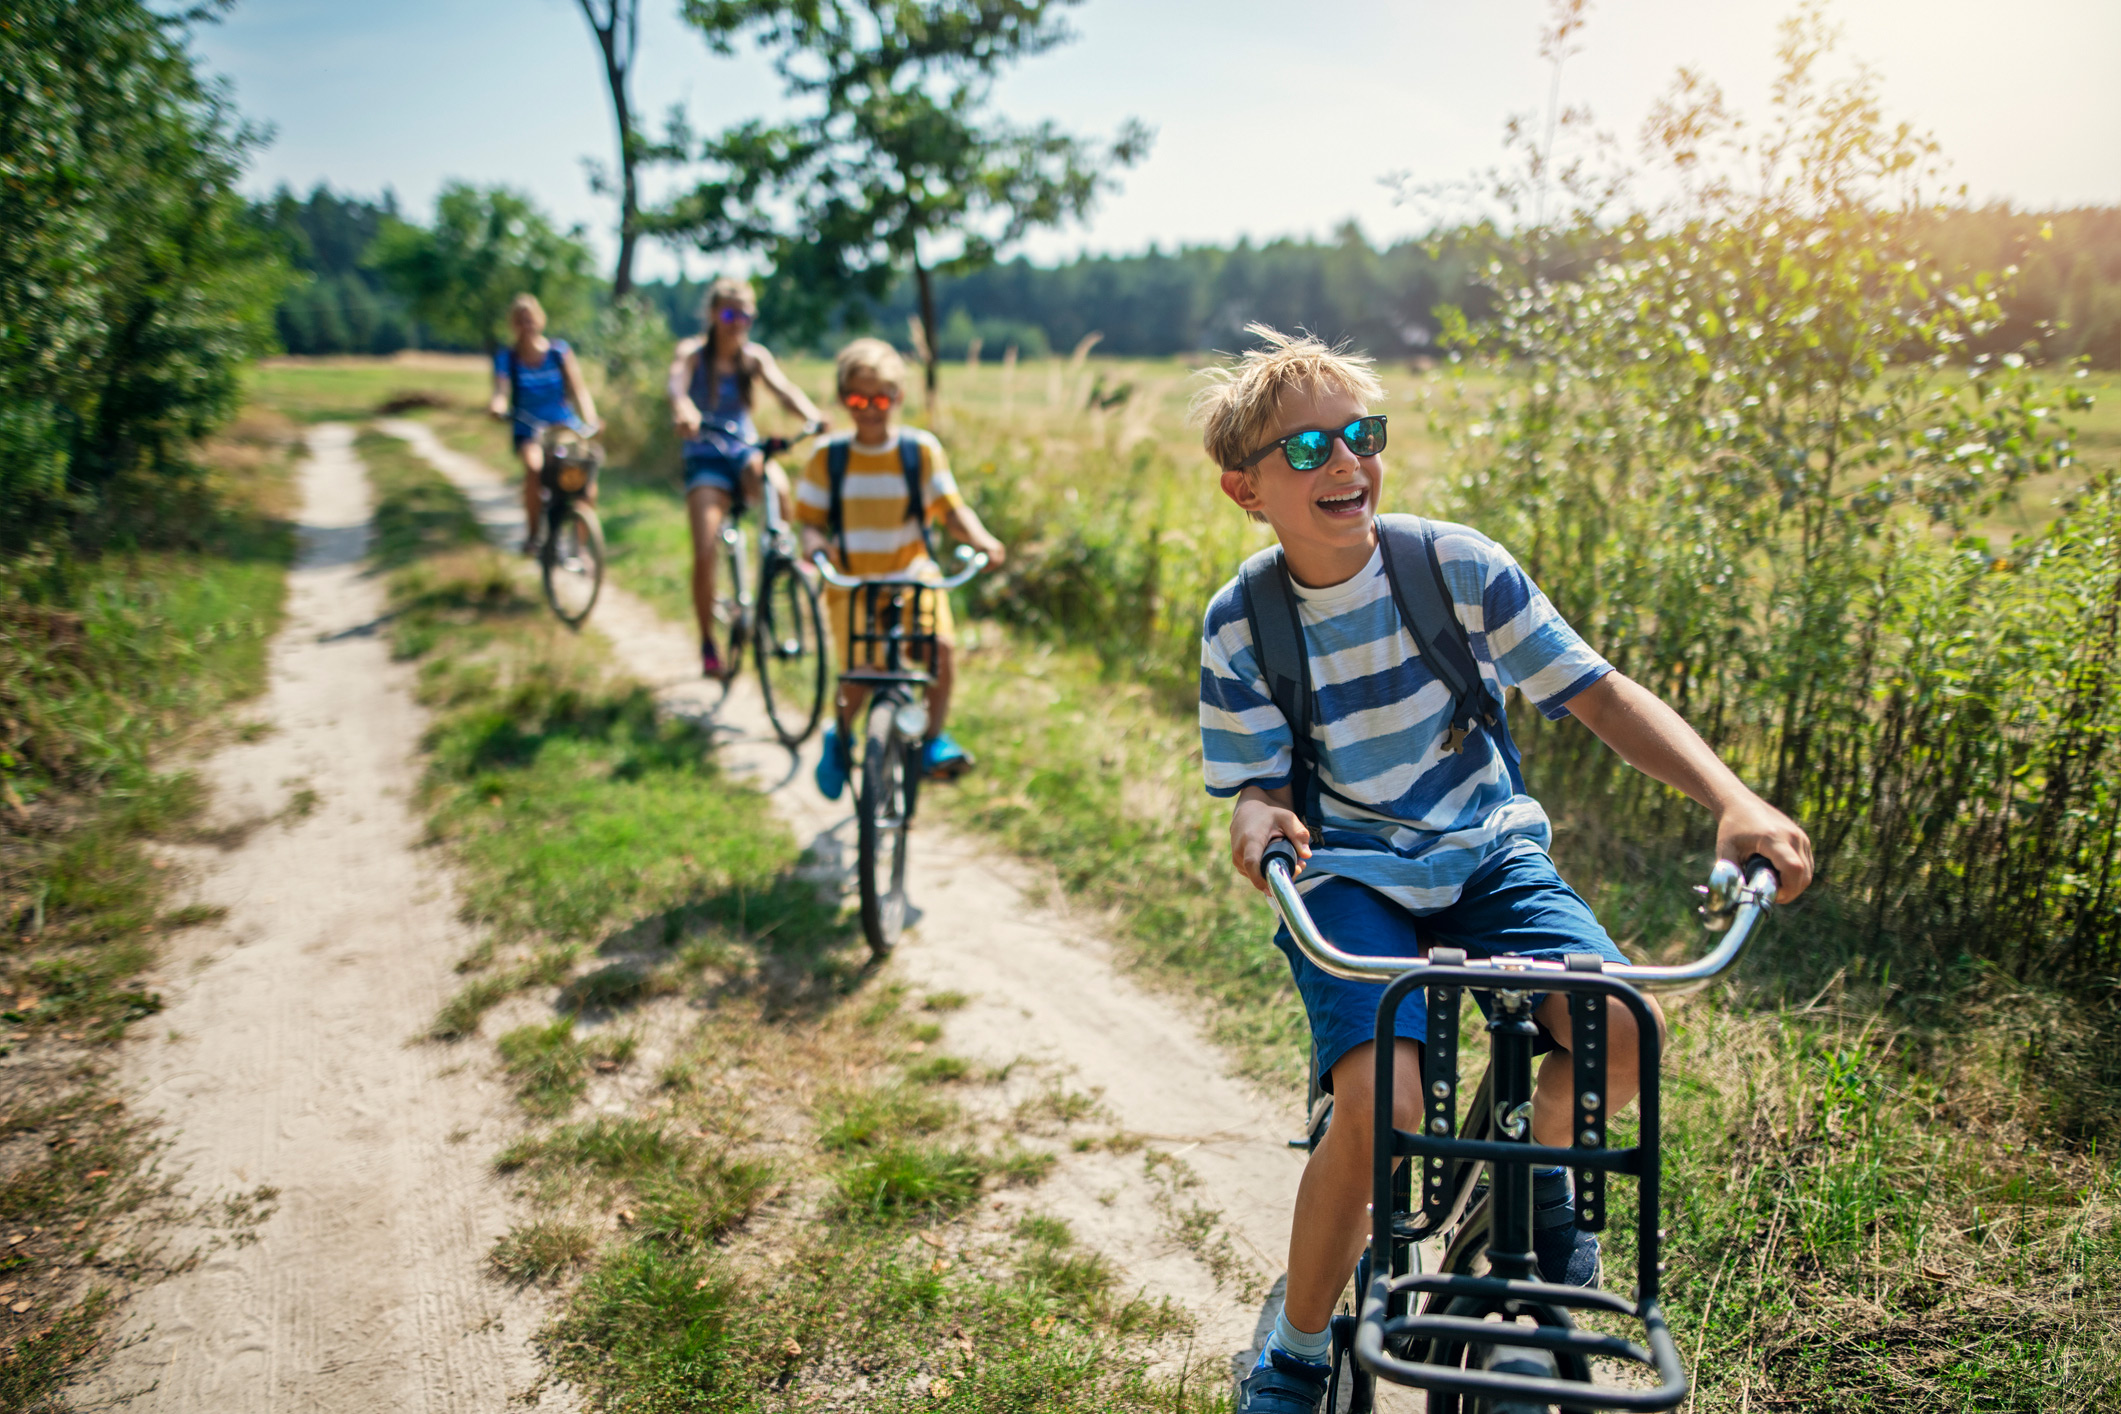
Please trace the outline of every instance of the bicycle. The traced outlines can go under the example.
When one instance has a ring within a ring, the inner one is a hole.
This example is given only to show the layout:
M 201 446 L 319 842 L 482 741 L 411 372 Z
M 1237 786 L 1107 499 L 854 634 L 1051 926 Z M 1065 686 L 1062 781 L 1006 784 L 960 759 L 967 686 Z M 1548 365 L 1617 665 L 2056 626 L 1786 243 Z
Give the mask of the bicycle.
M 1506 956 L 1469 960 L 1461 949 L 1433 948 L 1426 958 L 1378 958 L 1346 953 L 1320 935 L 1295 886 L 1297 853 L 1278 839 L 1263 854 L 1262 867 L 1275 908 L 1300 948 L 1323 970 L 1346 979 L 1387 983 L 1377 1027 L 1371 1238 L 1356 1272 L 1360 1314 L 1335 1316 L 1327 1410 L 1340 1410 L 1342 1370 L 1349 1371 L 1347 1411 L 1372 1410 L 1376 1378 L 1424 1389 L 1430 1414 L 1570 1414 L 1588 1410 L 1667 1411 L 1688 1397 L 1689 1381 L 1659 1304 L 1659 1032 L 1642 991 L 1698 987 L 1731 965 L 1771 906 L 1780 881 L 1757 855 L 1743 868 L 1719 859 L 1702 893 L 1704 923 L 1725 936 L 1709 955 L 1683 966 L 1613 965 L 1586 953 L 1559 963 Z M 1636 1298 L 1541 1281 L 1532 1251 L 1533 1165 L 1571 1168 L 1581 1229 L 1605 1227 L 1607 1174 L 1633 1175 L 1638 1181 Z M 1575 1129 L 1569 1148 L 1531 1142 L 1535 990 L 1567 993 L 1574 1035 Z M 1638 1024 L 1641 1124 L 1633 1148 L 1608 1148 L 1604 1036 L 1606 1000 L 1625 1006 Z M 1394 1126 L 1393 1020 L 1403 997 L 1416 986 L 1427 988 L 1429 1035 L 1421 1063 L 1422 1129 L 1412 1134 Z M 1458 1024 L 1461 995 L 1489 993 L 1490 1062 L 1459 1124 Z M 1592 1384 L 1593 1358 L 1647 1367 L 1658 1379 L 1654 1389 Z M 1578 1329 L 1574 1310 L 1628 1316 L 1642 1325 L 1643 1342 Z M 1314 1107 L 1307 1137 L 1291 1144 L 1314 1148 L 1331 1122 L 1330 1102 Z M 1420 1272 L 1418 1244 L 1448 1234 L 1437 1272 Z M 1420 1160 L 1420 1195 L 1414 1196 L 1414 1166 L 1394 1159 Z M 1473 1196 L 1483 1169 L 1490 1180 L 1484 1196 Z
M 594 506 L 596 479 L 603 457 L 592 432 L 582 432 L 564 425 L 531 420 L 544 455 L 539 475 L 544 507 L 536 548 L 544 596 L 554 615 L 571 628 L 578 628 L 595 606 L 601 590 L 606 560 L 602 526 Z
M 754 649 L 767 714 L 781 743 L 795 749 L 816 730 L 823 708 L 827 682 L 826 640 L 816 587 L 801 568 L 794 529 L 787 521 L 772 479 L 762 474 L 763 504 L 759 544 L 760 564 L 755 594 L 747 583 L 746 544 L 739 524 L 741 505 L 724 519 L 720 535 L 729 573 L 719 579 L 714 612 L 718 638 L 725 650 L 721 680 L 726 689 L 740 669 L 747 644 Z M 755 445 L 768 459 L 791 447 L 793 439 L 771 437 Z M 803 437 L 824 430 L 820 425 L 806 428 Z
M 960 546 L 957 557 L 964 568 L 946 579 L 928 580 L 907 572 L 869 577 L 842 575 L 822 551 L 814 559 L 825 582 L 850 593 L 849 626 L 840 681 L 870 687 L 857 788 L 858 874 L 862 926 L 874 957 L 882 958 L 898 943 L 906 917 L 906 843 L 917 804 L 920 773 L 917 762 L 928 727 L 925 694 L 936 644 L 930 596 L 944 594 L 969 582 L 988 564 L 988 556 Z

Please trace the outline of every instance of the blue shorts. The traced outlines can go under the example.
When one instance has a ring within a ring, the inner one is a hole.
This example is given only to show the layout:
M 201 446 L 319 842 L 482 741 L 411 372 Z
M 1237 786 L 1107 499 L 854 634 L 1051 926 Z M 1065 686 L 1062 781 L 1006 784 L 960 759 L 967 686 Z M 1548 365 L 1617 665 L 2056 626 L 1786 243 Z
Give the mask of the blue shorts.
M 742 473 L 754 454 L 748 449 L 740 456 L 733 457 L 708 447 L 687 447 L 684 453 L 683 472 L 685 492 L 689 493 L 700 486 L 709 486 L 723 491 L 730 499 L 732 506 L 740 508 L 743 504 Z
M 541 429 L 539 425 L 517 419 L 512 425 L 513 444 L 516 448 L 538 439 Z M 578 433 L 588 435 L 587 425 L 571 409 L 552 421 L 557 425 L 565 426 Z
M 1579 895 L 1562 880 L 1545 852 L 1530 850 L 1485 862 L 1466 884 L 1457 903 L 1419 917 L 1358 882 L 1332 877 L 1303 895 L 1320 933 L 1342 950 L 1367 956 L 1414 956 L 1434 945 L 1462 948 L 1471 956 L 1513 955 L 1557 959 L 1572 953 L 1594 953 L 1616 964 L 1627 961 Z M 1287 956 L 1310 1023 L 1314 1060 L 1322 1085 L 1331 1089 L 1330 1068 L 1357 1045 L 1374 1040 L 1384 985 L 1333 978 L 1303 955 L 1283 926 L 1274 940 Z M 1416 987 L 1400 1002 L 1394 1035 L 1424 1042 L 1427 1036 L 1426 991 Z

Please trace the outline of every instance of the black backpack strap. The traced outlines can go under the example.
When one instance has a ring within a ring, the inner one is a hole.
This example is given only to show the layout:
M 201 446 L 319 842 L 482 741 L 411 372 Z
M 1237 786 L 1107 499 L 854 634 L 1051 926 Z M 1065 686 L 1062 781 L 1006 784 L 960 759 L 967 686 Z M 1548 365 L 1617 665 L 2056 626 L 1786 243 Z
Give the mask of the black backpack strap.
M 1239 573 L 1239 587 L 1257 658 L 1271 698 L 1287 723 L 1292 737 L 1290 784 L 1294 803 L 1311 832 L 1314 848 L 1322 838 L 1319 783 L 1310 728 L 1312 695 L 1308 659 L 1295 593 L 1289 583 L 1281 549 L 1277 544 L 1250 556 Z
M 1416 516 L 1386 515 L 1376 521 L 1385 552 L 1383 558 L 1395 603 L 1425 662 L 1452 695 L 1453 707 L 1446 739 L 1446 751 L 1459 752 L 1470 733 L 1485 726 L 1496 741 L 1516 789 L 1523 791 L 1518 752 L 1509 733 L 1506 714 L 1481 677 L 1468 632 L 1458 615 L 1455 599 L 1442 572 L 1434 522 Z
M 839 549 L 842 569 L 848 564 L 844 535 L 844 484 L 851 454 L 851 447 L 847 438 L 833 438 L 827 445 L 827 466 L 829 501 L 827 531 Z
M 507 361 L 511 397 L 510 406 L 511 419 L 518 418 L 522 400 L 521 395 L 520 363 L 512 344 L 505 347 L 504 351 Z
M 918 437 L 902 429 L 899 435 L 898 449 L 906 485 L 908 513 L 918 528 L 924 549 L 932 560 L 933 550 L 925 514 L 924 483 L 924 462 L 921 442 Z

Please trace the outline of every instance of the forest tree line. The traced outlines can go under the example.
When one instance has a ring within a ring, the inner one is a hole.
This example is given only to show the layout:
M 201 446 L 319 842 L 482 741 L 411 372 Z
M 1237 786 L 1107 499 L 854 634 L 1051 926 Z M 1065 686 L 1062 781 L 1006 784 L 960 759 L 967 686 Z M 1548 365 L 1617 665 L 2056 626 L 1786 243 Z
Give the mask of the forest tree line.
M 1037 265 L 1022 256 L 962 275 L 935 275 L 942 357 L 963 360 L 977 339 L 983 358 L 998 359 L 1012 346 L 1026 359 L 1069 348 L 1096 332 L 1101 353 L 1155 357 L 1236 346 L 1249 320 L 1309 329 L 1390 359 L 1438 353 L 1438 306 L 1456 306 L 1478 319 L 1489 299 L 1476 267 L 1450 235 L 1378 246 L 1350 222 L 1329 240 L 1285 239 L 1081 257 L 1058 265 Z M 2049 360 L 2084 358 L 2097 368 L 2121 367 L 2121 206 L 2026 212 L 1995 204 L 1923 220 L 1922 242 L 1944 270 L 2017 268 L 2000 327 L 1983 335 L 1983 348 L 1999 352 L 2038 342 Z M 367 256 L 380 233 L 403 216 L 392 193 L 373 200 L 318 187 L 302 198 L 284 188 L 252 206 L 252 220 L 275 238 L 301 277 L 276 310 L 276 330 L 290 354 L 388 353 L 405 348 L 463 346 L 423 327 Z M 634 293 L 665 315 L 674 334 L 695 332 L 705 281 L 639 282 Z M 863 323 L 904 345 L 917 297 L 908 278 Z M 762 332 L 775 330 L 774 290 L 762 289 Z

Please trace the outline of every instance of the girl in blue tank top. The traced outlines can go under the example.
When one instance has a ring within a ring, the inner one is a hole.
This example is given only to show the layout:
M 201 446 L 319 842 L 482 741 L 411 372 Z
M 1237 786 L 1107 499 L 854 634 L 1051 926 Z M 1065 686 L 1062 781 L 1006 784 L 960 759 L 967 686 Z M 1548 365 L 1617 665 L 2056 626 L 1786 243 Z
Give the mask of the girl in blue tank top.
M 572 350 L 565 341 L 544 337 L 546 315 L 535 295 L 518 294 L 510 307 L 511 342 L 496 352 L 490 415 L 511 421 L 513 445 L 524 472 L 522 494 L 526 523 L 523 553 L 533 550 L 543 505 L 541 475 L 543 460 L 539 423 L 569 427 L 585 436 L 594 436 L 597 420 L 594 401 Z
M 822 431 L 827 424 L 821 412 L 783 372 L 768 350 L 748 338 L 756 312 L 755 296 L 748 282 L 724 277 L 711 285 L 704 310 L 705 335 L 680 342 L 670 370 L 668 390 L 674 421 L 682 439 L 685 490 L 693 547 L 693 601 L 701 632 L 703 672 L 710 677 L 723 677 L 724 665 L 713 623 L 717 550 L 724 520 L 763 494 L 762 481 L 770 481 L 784 509 L 791 505 L 787 480 L 781 468 L 764 460 L 752 414 L 755 384 L 763 382 L 789 412 L 803 419 L 809 431 Z

